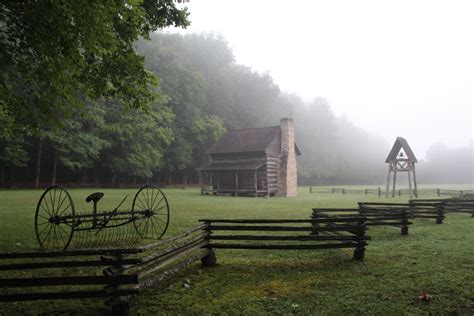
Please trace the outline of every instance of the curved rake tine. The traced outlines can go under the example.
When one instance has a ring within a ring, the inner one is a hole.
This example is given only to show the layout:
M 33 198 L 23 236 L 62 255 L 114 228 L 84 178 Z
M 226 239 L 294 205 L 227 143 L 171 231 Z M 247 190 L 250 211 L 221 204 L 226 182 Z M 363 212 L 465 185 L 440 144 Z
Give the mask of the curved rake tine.
M 134 243 L 138 241 L 139 240 L 139 236 L 136 229 L 135 228 L 134 224 L 130 225 L 131 235 L 132 242 L 134 242 Z
M 84 230 L 83 232 L 82 230 L 82 241 L 81 248 L 87 248 L 89 244 L 89 235 L 88 231 Z
M 104 229 L 103 232 L 103 240 L 102 238 L 103 244 L 105 244 L 113 242 L 114 238 L 114 228 L 109 228 L 111 229 Z
M 90 247 L 93 248 L 97 248 L 101 247 L 102 243 L 103 233 L 101 229 L 101 231 L 97 231 L 91 232 L 90 237 L 91 235 L 91 242 Z
M 86 244 L 85 245 L 85 240 L 86 236 L 85 235 L 85 231 L 79 231 L 78 234 L 79 238 L 80 237 L 76 246 L 78 247 L 76 248 L 85 248 Z
M 119 243 L 120 241 L 119 242 L 120 235 L 118 231 L 118 227 L 111 227 L 110 230 L 110 237 L 109 237 L 111 242 Z
M 121 226 L 121 231 L 122 237 L 123 235 L 122 242 L 127 245 L 128 245 L 129 235 L 128 224 L 127 224 L 123 226 Z
M 121 231 L 121 227 L 119 226 L 117 227 L 115 227 L 113 233 L 114 231 L 113 239 L 112 237 L 111 242 L 118 244 L 121 244 L 122 242 L 123 237 Z M 116 222 L 115 224 L 117 224 Z
M 129 226 L 130 243 L 135 243 L 136 239 L 136 234 L 137 236 L 136 230 L 133 225 L 133 223 L 131 223 L 127 226 Z
M 89 235 L 87 230 L 83 230 L 85 231 L 81 231 L 82 235 L 81 238 L 82 236 L 81 244 L 81 248 L 87 248 L 89 243 L 88 238 L 89 240 Z
M 134 234 L 135 230 L 133 226 L 133 223 L 129 223 L 127 226 L 127 236 L 128 234 L 127 243 L 129 244 L 133 244 L 134 242 Z
M 109 233 L 110 235 L 110 229 L 106 227 L 105 227 L 98 232 L 97 233 L 95 237 L 96 237 L 96 243 L 97 243 L 96 247 L 103 247 L 104 244 L 107 244 Z
M 110 241 L 114 243 L 120 243 L 120 236 L 119 227 L 115 227 L 111 228 L 111 237 Z
M 92 236 L 94 232 L 93 230 L 85 230 L 84 233 L 85 233 L 86 241 L 85 247 L 88 248 L 92 248 L 94 244 L 93 241 L 93 236 Z

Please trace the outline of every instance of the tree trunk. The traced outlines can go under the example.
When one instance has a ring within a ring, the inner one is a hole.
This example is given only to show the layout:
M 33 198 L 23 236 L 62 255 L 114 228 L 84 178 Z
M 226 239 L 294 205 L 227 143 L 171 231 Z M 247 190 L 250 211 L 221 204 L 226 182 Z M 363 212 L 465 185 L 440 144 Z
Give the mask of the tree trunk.
M 1 184 L 4 185 L 5 183 L 5 168 L 3 165 L 1 168 L 1 176 L 0 174 L 1 180 Z
M 171 185 L 172 183 L 172 177 L 171 170 L 168 175 L 168 185 Z
M 13 188 L 14 188 L 15 184 L 15 167 L 11 167 L 10 169 L 9 167 L 9 172 L 10 180 L 9 178 L 10 183 L 10 187 Z
M 82 184 L 85 185 L 87 184 L 88 180 L 88 175 L 87 170 L 86 168 L 83 172 L 82 180 Z
M 97 167 L 95 165 L 94 170 L 94 182 L 96 187 L 100 186 L 99 185 L 99 183 L 97 171 Z
M 41 139 L 39 140 L 38 149 L 37 160 L 36 165 L 35 184 L 35 188 L 39 188 L 40 175 L 41 161 L 42 148 L 43 140 Z
M 112 186 L 114 187 L 116 186 L 117 174 L 118 173 L 114 172 L 112 178 Z
M 54 186 L 56 185 L 56 176 L 57 172 L 58 154 L 58 150 L 55 150 L 53 164 L 53 170 L 52 181 L 51 185 Z
M 25 170 L 24 177 L 24 183 L 27 184 L 28 184 L 29 181 L 30 169 L 28 166 L 28 165 L 24 167 L 24 172 Z

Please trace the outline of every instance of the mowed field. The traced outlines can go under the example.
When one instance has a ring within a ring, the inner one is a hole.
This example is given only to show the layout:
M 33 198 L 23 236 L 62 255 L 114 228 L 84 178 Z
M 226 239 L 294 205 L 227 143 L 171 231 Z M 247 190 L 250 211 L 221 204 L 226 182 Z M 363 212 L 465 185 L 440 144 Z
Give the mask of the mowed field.
M 132 313 L 137 315 L 162 314 L 314 314 L 320 315 L 361 314 L 447 314 L 474 315 L 474 218 L 464 214 L 448 214 L 443 225 L 436 225 L 433 220 L 414 219 L 408 236 L 401 236 L 398 229 L 391 227 L 370 227 L 368 234 L 372 236 L 363 262 L 352 262 L 352 250 L 344 249 L 305 251 L 260 251 L 216 250 L 218 267 L 202 269 L 198 262 L 161 284 L 133 298 L 131 302 Z M 297 198 L 262 198 L 201 196 L 198 189 L 163 189 L 171 205 L 171 223 L 165 238 L 198 224 L 198 218 L 309 218 L 312 207 L 356 207 L 358 201 L 377 201 L 406 202 L 407 196 L 386 199 L 375 196 L 309 193 L 309 188 L 301 187 Z M 36 250 L 37 246 L 34 234 L 34 211 L 42 190 L 1 190 L 0 195 L 0 252 Z M 0 303 L 0 315 L 29 314 L 80 314 L 87 315 L 100 314 L 107 311 L 102 300 L 85 300 Z M 103 189 L 105 196 L 99 203 L 99 210 L 113 209 L 125 195 L 131 195 L 124 205 L 130 207 L 136 190 L 122 189 Z M 89 210 L 91 206 L 84 201 L 85 197 L 97 189 L 70 189 L 77 211 Z M 432 296 L 431 301 L 421 301 L 419 296 L 424 290 Z

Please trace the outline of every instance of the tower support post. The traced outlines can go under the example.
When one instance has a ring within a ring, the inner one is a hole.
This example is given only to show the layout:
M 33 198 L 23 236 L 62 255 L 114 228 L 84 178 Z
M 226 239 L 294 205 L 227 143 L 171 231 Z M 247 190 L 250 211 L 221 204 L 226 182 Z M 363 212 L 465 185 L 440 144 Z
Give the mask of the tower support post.
M 386 193 L 385 195 L 387 199 L 388 197 L 390 185 L 390 180 L 392 168 L 392 164 L 390 163 L 389 163 L 387 179 L 386 188 Z
M 396 185 L 397 168 L 397 167 L 395 162 L 395 167 L 393 171 L 393 182 L 392 193 L 392 197 L 395 197 Z
M 412 175 L 410 169 L 408 172 L 408 177 L 409 189 L 410 199 L 412 199 L 413 192 L 412 191 L 412 181 L 411 179 Z
M 413 174 L 414 190 L 414 194 L 417 199 L 418 197 L 417 183 L 416 178 L 415 165 L 413 162 Z

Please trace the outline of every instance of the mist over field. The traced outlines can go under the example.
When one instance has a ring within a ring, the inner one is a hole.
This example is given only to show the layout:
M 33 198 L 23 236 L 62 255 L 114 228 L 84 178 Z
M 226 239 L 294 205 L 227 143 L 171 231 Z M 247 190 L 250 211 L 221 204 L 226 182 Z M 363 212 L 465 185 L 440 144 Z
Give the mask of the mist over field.
M 233 1 L 204 0 L 197 2 L 190 1 L 187 5 L 191 13 L 191 26 L 185 30 L 175 30 L 186 33 L 217 32 L 228 41 L 235 54 L 237 62 L 263 73 L 268 72 L 284 91 L 297 94 L 310 103 L 315 97 L 324 97 L 338 116 L 345 116 L 356 125 L 380 136 L 388 142 L 393 142 L 397 136 L 405 137 L 420 158 L 425 158 L 428 150 L 434 143 L 441 142 L 449 148 L 457 148 L 469 146 L 474 136 L 473 120 L 474 96 L 474 43 L 469 39 L 473 36 L 474 22 L 471 17 L 474 7 L 471 1 L 399 1 L 395 3 L 366 0 L 356 2 L 347 0 L 333 1 L 318 1 L 302 0 L 289 4 L 285 1 Z

